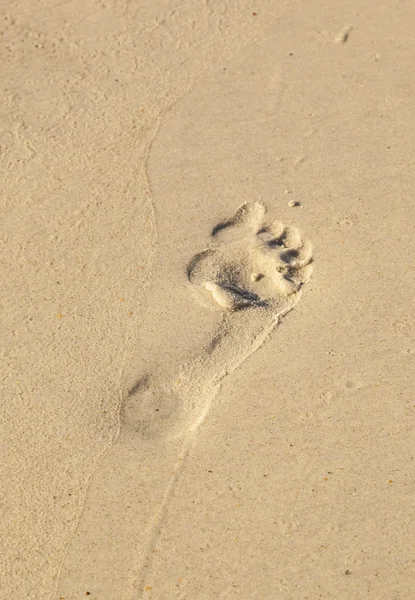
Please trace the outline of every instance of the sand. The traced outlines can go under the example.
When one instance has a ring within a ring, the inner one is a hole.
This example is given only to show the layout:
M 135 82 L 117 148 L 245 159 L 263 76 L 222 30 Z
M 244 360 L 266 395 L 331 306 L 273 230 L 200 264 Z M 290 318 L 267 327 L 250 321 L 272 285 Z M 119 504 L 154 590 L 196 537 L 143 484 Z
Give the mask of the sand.
M 413 466 L 414 294 L 414 93 L 413 65 L 415 14 L 409 2 L 274 2 L 211 1 L 50 2 L 18 0 L 1 9 L 1 65 L 2 285 L 1 536 L 1 598 L 63 600 L 214 599 L 410 599 L 414 588 Z

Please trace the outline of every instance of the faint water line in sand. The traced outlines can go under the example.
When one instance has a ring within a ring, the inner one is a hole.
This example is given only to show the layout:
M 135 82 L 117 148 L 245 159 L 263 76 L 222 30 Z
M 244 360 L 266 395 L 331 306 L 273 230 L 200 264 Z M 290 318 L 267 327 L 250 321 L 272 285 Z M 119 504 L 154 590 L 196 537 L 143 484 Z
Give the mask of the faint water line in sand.
M 151 219 L 149 228 L 151 231 L 150 237 L 152 250 L 149 255 L 147 273 L 144 279 L 143 284 L 145 291 L 142 296 L 141 305 L 144 304 L 150 288 L 157 257 L 158 240 L 156 212 L 152 196 L 152 192 L 147 170 L 147 164 L 151 148 L 161 125 L 163 115 L 158 118 L 154 128 L 154 132 L 146 150 L 143 162 L 138 172 L 137 179 L 143 173 L 146 186 L 146 198 L 145 203 L 149 208 Z M 117 425 L 108 446 L 97 459 L 97 465 L 91 474 L 81 503 L 77 520 L 72 532 L 61 563 L 57 570 L 56 584 L 53 595 L 57 594 L 63 567 L 71 544 L 71 540 L 77 530 L 86 506 L 88 493 L 93 476 L 99 469 L 103 459 L 112 449 L 120 434 L 120 413 L 123 397 L 126 367 L 128 360 L 128 352 L 125 350 L 122 370 L 120 373 L 120 378 L 121 384 L 118 396 L 118 414 Z M 125 188 L 129 189 L 134 185 L 131 180 Z M 124 339 L 124 347 L 127 347 L 127 342 L 128 332 Z
M 145 291 L 142 296 L 141 305 L 144 305 L 149 292 L 154 274 L 157 261 L 159 242 L 157 223 L 157 213 L 154 202 L 152 188 L 148 171 L 148 162 L 152 147 L 156 139 L 165 117 L 182 98 L 192 91 L 192 87 L 188 87 L 183 93 L 173 100 L 170 104 L 157 118 L 155 123 L 148 128 L 149 132 L 153 129 L 144 157 L 142 164 L 137 175 L 138 180 L 141 172 L 144 177 L 146 198 L 145 203 L 149 208 L 151 219 L 149 227 L 151 233 L 149 237 L 152 242 L 151 248 L 152 250 L 148 258 L 148 267 L 146 277 L 144 278 L 143 285 Z M 98 471 L 103 460 L 111 451 L 120 436 L 121 428 L 120 416 L 125 386 L 127 365 L 129 363 L 131 352 L 126 350 L 124 353 L 123 365 L 120 375 L 121 386 L 118 396 L 118 412 L 117 425 L 110 441 L 107 449 L 103 451 L 97 459 L 97 465 L 91 474 L 79 509 L 79 513 L 69 539 L 67 547 L 61 563 L 57 570 L 56 584 L 53 595 L 56 595 L 59 587 L 62 572 L 71 543 L 73 537 L 78 528 L 84 512 L 88 497 L 88 491 L 90 487 L 93 476 Z M 130 190 L 135 182 L 130 181 L 125 188 Z M 124 339 L 124 346 L 127 347 L 128 332 Z M 136 337 L 137 331 L 133 336 Z

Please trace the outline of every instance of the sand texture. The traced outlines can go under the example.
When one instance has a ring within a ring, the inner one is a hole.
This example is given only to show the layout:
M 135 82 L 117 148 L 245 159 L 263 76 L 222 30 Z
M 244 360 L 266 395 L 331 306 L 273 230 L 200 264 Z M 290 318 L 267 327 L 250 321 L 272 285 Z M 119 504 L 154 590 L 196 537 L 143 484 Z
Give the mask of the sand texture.
M 414 300 L 415 78 L 413 74 L 415 11 L 410 2 L 262 1 L 254 5 L 238 0 L 151 0 L 67 2 L 16 0 L 1 7 L 0 125 L 2 305 L 0 599 L 67 600 L 251 600 L 410 600 L 415 590 L 414 513 Z

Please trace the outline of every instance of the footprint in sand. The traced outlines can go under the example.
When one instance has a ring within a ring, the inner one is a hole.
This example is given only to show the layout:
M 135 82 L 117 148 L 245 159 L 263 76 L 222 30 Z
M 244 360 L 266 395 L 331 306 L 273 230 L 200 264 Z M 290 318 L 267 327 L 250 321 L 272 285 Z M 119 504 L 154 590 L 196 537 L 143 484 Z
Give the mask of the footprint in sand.
M 224 317 L 219 330 L 206 346 L 166 382 L 146 376 L 129 392 L 122 409 L 122 425 L 137 433 L 144 439 L 181 436 L 197 428 L 208 412 L 211 401 L 217 392 L 217 384 L 227 373 L 233 370 L 258 347 L 283 315 L 293 308 L 300 298 L 302 288 L 311 276 L 313 265 L 311 244 L 303 240 L 296 229 L 283 226 L 278 220 L 268 224 L 264 221 L 265 209 L 261 203 L 244 203 L 231 219 L 216 226 L 212 233 L 209 248 L 195 256 L 188 266 L 188 278 L 202 304 L 224 310 Z

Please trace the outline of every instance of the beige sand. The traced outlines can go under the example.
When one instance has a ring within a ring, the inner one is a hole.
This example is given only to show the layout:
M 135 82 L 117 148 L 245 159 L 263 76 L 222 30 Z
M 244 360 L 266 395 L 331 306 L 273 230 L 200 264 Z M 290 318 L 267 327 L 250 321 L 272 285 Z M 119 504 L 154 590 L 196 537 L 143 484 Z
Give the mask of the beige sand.
M 410 599 L 414 588 L 413 468 L 414 208 L 413 66 L 415 14 L 409 2 L 289 2 L 195 1 L 70 2 L 59 4 L 19 0 L 2 12 L 1 119 L 2 225 L 2 445 L 1 598 L 130 600 L 137 599 Z M 311 248 L 313 244 L 315 269 L 310 282 Z

